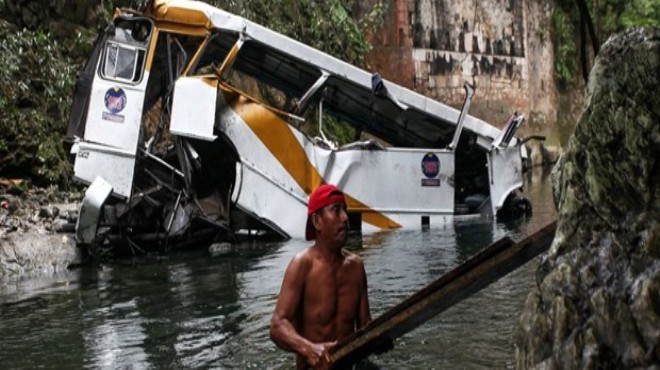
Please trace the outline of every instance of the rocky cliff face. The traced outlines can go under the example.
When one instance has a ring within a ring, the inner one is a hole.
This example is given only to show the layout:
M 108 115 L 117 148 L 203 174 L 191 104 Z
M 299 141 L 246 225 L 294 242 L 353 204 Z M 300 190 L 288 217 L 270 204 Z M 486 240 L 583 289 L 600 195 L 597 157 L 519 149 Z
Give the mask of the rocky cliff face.
M 554 76 L 554 56 L 551 35 L 551 18 L 554 1 L 512 0 L 455 1 L 443 0 L 396 0 L 390 3 L 390 15 L 380 33 L 371 39 L 374 49 L 368 59 L 373 69 L 379 71 L 386 78 L 440 101 L 459 107 L 464 99 L 463 83 L 467 82 L 476 86 L 477 90 L 470 113 L 495 124 L 504 123 L 514 110 L 523 112 L 536 133 L 548 129 L 547 125 L 556 122 L 558 100 Z
M 652 368 L 660 367 L 660 93 L 660 29 L 637 29 L 611 38 L 603 47 L 591 72 L 585 106 L 569 144 L 553 172 L 553 185 L 559 216 L 558 227 L 552 247 L 542 263 L 537 276 L 538 287 L 528 297 L 523 311 L 518 346 L 517 367 L 543 369 L 566 368 L 575 369 Z

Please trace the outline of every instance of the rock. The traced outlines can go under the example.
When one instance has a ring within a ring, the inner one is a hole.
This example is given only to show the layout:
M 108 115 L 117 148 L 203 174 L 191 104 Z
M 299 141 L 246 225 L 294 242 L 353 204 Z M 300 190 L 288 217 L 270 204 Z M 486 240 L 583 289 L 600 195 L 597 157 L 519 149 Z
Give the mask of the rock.
M 77 222 L 78 214 L 78 210 L 71 210 L 69 211 L 68 211 L 63 214 L 68 222 L 71 223 L 75 223 Z
M 606 368 L 658 368 L 660 361 L 660 96 L 660 29 L 631 29 L 608 40 L 597 57 L 589 79 L 586 104 L 573 134 L 553 170 L 552 178 L 554 195 L 558 210 L 558 222 L 555 238 L 549 251 L 541 263 L 538 275 L 539 284 L 531 293 L 523 308 L 518 338 L 516 366 L 520 369 L 569 368 L 595 369 Z
M 52 274 L 66 269 L 73 265 L 79 265 L 82 260 L 82 252 L 76 245 L 75 240 L 68 236 L 60 234 L 41 235 L 37 233 L 20 234 L 13 233 L 0 240 L 0 278 L 11 276 L 34 276 L 46 274 Z
M 635 288 L 631 297 L 633 302 L 630 305 L 631 312 L 634 322 L 639 322 L 648 323 L 649 325 L 637 328 L 641 337 L 644 342 L 644 347 L 653 349 L 648 353 L 658 358 L 660 357 L 660 329 L 660 314 L 658 298 L 660 297 L 660 274 L 656 271 L 651 273 L 653 279 L 643 279 L 635 284 Z
M 0 204 L 11 202 L 16 208 L 5 206 L 0 206 L 0 278 L 5 277 L 19 278 L 25 275 L 36 275 L 46 273 L 55 273 L 71 266 L 80 264 L 81 258 L 72 234 L 74 223 L 68 222 L 69 215 L 76 215 L 77 203 L 63 203 L 71 196 L 54 188 L 33 188 L 26 186 L 23 193 L 19 196 L 11 195 L 3 191 L 7 191 L 9 187 L 4 189 L 0 185 Z M 51 201 L 61 202 L 56 204 L 48 203 Z
M 67 221 L 62 219 L 57 219 L 53 221 L 51 225 L 50 230 L 57 232 L 59 232 L 66 228 L 66 225 L 68 225 Z
M 538 364 L 549 357 L 551 350 L 550 336 L 547 322 L 542 314 L 541 307 L 541 295 L 537 292 L 531 292 L 528 296 L 525 303 L 525 307 L 533 307 L 536 311 L 529 310 L 523 311 L 521 318 L 521 327 L 519 331 L 518 344 L 516 350 L 517 364 L 518 368 L 525 368 L 525 364 L 530 363 Z
M 10 214 L 15 212 L 18 208 L 18 204 L 15 202 L 6 201 L 2 201 L 1 203 L 0 201 L 0 208 L 7 209 Z
M 60 211 L 59 207 L 54 206 L 53 208 L 52 206 L 52 218 L 57 218 L 59 216 L 60 212 Z
M 9 203 L 7 204 L 16 203 L 17 197 L 8 193 L 3 193 L 5 194 L 0 194 L 0 202 L 6 202 Z
M 49 207 L 45 206 L 42 206 L 39 211 L 38 216 L 41 218 L 51 219 L 54 218 L 53 212 L 51 211 Z

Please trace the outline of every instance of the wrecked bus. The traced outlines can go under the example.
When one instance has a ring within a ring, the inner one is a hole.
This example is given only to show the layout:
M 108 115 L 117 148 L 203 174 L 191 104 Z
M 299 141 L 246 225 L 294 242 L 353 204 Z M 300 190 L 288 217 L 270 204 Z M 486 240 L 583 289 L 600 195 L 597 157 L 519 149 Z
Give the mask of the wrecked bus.
M 99 35 L 89 59 L 77 81 L 67 135 L 74 161 L 75 179 L 88 184 L 76 227 L 77 240 L 101 256 L 121 244 L 139 250 L 154 245 L 167 248 L 203 241 L 230 240 L 238 235 L 269 235 L 284 239 L 304 236 L 308 195 L 323 182 L 334 183 L 346 193 L 350 227 L 365 232 L 402 227 L 416 228 L 446 224 L 457 214 L 500 214 L 508 207 L 521 208 L 523 145 L 514 135 L 524 116 L 514 114 L 502 130 L 467 114 L 474 90 L 466 84 L 465 104 L 460 111 L 404 88 L 248 20 L 194 0 L 154 0 L 140 10 L 117 9 L 113 21 Z M 322 124 L 329 122 L 351 125 L 355 133 L 355 142 L 340 146 L 326 137 Z M 317 138 L 303 132 L 303 122 L 318 128 Z

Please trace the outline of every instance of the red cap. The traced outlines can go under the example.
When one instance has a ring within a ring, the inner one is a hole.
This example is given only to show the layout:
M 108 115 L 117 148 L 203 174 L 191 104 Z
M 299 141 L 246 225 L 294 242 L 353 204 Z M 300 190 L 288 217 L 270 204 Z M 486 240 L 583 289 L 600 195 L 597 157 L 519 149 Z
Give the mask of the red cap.
M 330 184 L 322 184 L 310 195 L 307 214 L 308 214 L 306 226 L 306 235 L 305 233 L 306 240 L 314 240 L 316 231 L 311 221 L 311 215 L 317 211 L 328 205 L 341 202 L 345 204 L 346 202 L 343 192 L 335 186 Z

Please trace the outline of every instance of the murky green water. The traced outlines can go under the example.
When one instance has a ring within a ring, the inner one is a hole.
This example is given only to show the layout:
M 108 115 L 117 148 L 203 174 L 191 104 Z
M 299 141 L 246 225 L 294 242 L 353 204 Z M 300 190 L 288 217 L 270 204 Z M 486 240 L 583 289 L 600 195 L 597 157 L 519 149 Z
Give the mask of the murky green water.
M 285 267 L 292 256 L 307 246 L 306 242 L 295 240 L 276 244 L 245 244 L 229 255 L 212 257 L 206 251 L 179 253 L 165 258 L 123 262 L 99 267 L 88 267 L 49 278 L 0 282 L 0 364 L 5 368 L 292 368 L 293 356 L 277 348 L 268 338 L 268 326 Z M 508 224 L 476 219 L 458 221 L 444 229 L 387 232 L 350 240 L 351 248 L 362 256 L 367 270 L 372 317 L 376 317 L 484 247 L 506 235 L 519 240 L 544 226 L 556 217 L 548 178 L 536 173 L 525 186 L 534 206 L 534 214 L 529 218 Z M 513 368 L 515 335 L 523 302 L 534 281 L 536 264 L 534 260 L 428 322 L 395 342 L 395 350 L 372 359 L 386 369 L 436 369 L 455 368 L 473 369 Z

